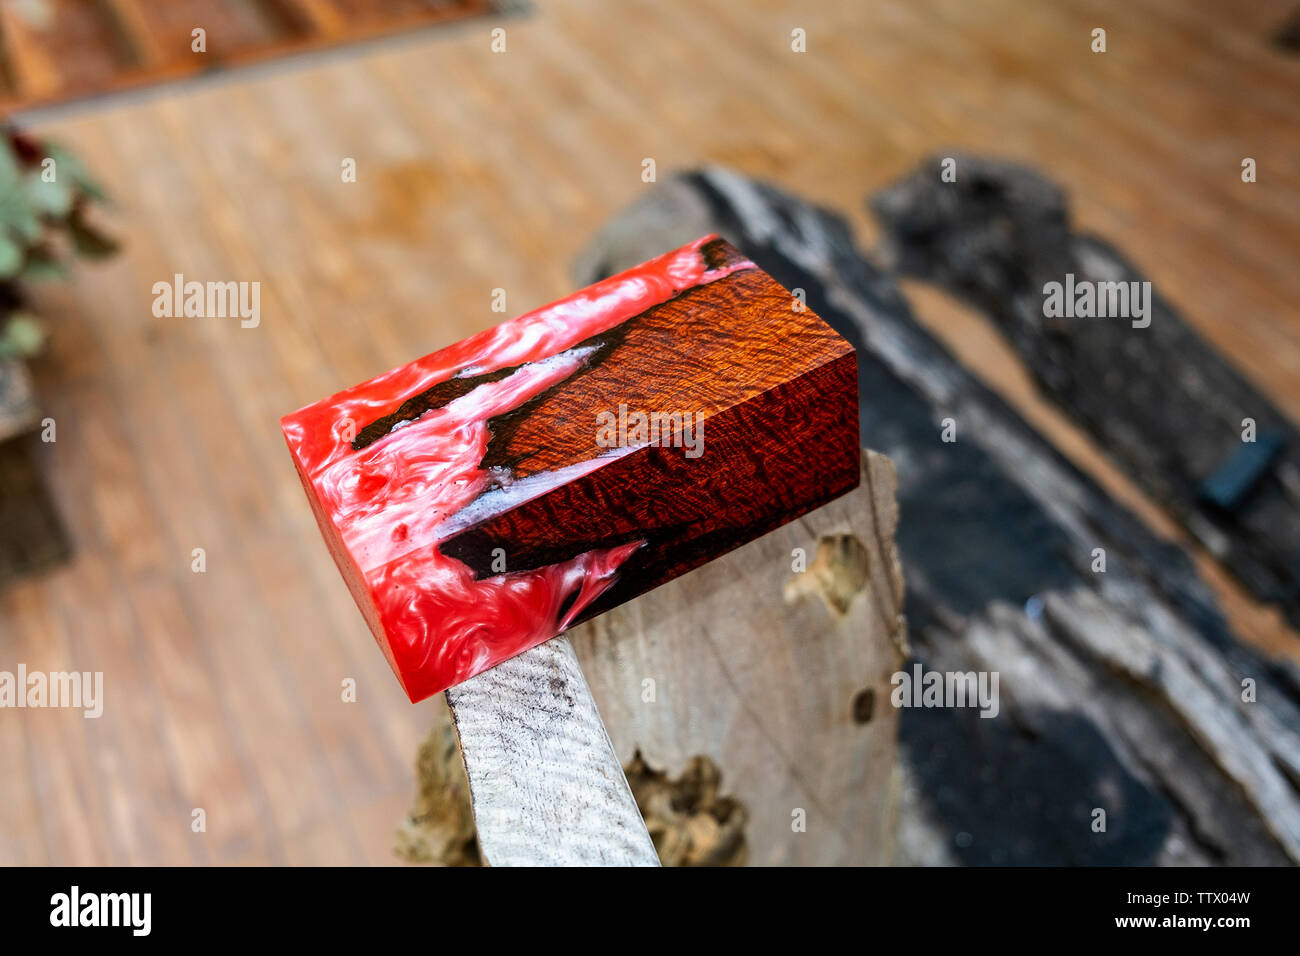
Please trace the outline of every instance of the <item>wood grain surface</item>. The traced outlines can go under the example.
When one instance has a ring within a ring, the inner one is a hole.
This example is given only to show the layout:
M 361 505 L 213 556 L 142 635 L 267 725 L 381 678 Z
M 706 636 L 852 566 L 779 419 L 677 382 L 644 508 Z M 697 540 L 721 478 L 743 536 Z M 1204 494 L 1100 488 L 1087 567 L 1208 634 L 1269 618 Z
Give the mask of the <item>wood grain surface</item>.
M 727 555 L 572 630 L 567 637 L 574 647 L 623 765 L 637 760 L 674 779 L 703 757 L 721 773 L 720 791 L 745 809 L 745 860 L 754 865 L 884 864 L 891 861 L 897 805 L 897 710 L 889 705 L 890 679 L 902 662 L 907 635 L 902 617 L 902 578 L 894 541 L 898 518 L 893 465 L 881 455 L 863 451 L 861 481 L 853 491 Z M 803 570 L 795 570 L 796 550 L 804 557 Z
M 79 269 L 70 285 L 40 287 L 34 306 L 52 322 L 53 352 L 35 367 L 41 400 L 59 428 L 42 461 L 75 547 L 73 563 L 0 594 L 0 665 L 104 670 L 108 703 L 100 721 L 53 710 L 0 721 L 0 861 L 11 863 L 391 863 L 392 826 L 410 806 L 414 755 L 431 718 L 401 695 L 323 549 L 295 477 L 285 469 L 277 416 L 289 409 L 494 324 L 492 289 L 506 288 L 512 312 L 546 302 L 575 287 L 569 263 L 617 209 L 646 193 L 641 161 L 652 156 L 660 171 L 722 162 L 845 213 L 867 249 L 880 234 L 861 200 L 938 150 L 959 147 L 1038 165 L 1071 192 L 1077 225 L 1126 249 L 1186 318 L 1294 420 L 1300 420 L 1299 270 L 1300 148 L 1300 63 L 1270 43 L 1290 0 L 1226 6 L 1217 0 L 1061 0 L 1047 5 L 991 0 L 889 0 L 868 4 L 628 0 L 612 18 L 596 0 L 554 0 L 525 18 L 475 21 L 347 55 L 292 61 L 199 84 L 29 115 L 33 129 L 75 147 L 118 200 L 111 226 L 125 246 L 117 260 Z M 930 288 L 906 286 L 914 311 L 970 370 L 1163 537 L 1180 531 L 1077 427 L 1040 397 L 1023 365 L 984 318 Z M 152 317 L 150 286 L 179 272 L 196 279 L 262 281 L 262 325 Z M 1296 636 L 1201 554 L 1200 564 L 1243 637 L 1280 653 L 1295 653 Z M 506 28 L 509 53 L 491 55 L 489 29 Z M 1110 52 L 1090 53 L 1091 29 L 1108 28 Z M 1259 160 L 1259 183 L 1240 182 L 1242 157 Z M 790 30 L 807 29 L 808 53 L 790 52 Z M 190 831 L 193 808 L 208 809 L 207 833 Z M 344 157 L 357 159 L 357 183 L 339 181 Z M 207 548 L 207 573 L 191 572 L 193 548 Z M 340 701 L 340 681 L 357 680 L 357 703 Z M 26 64 L 36 83 L 50 64 Z
M 467 772 L 480 850 L 488 865 L 605 866 L 658 866 L 659 859 L 570 643 L 562 636 L 537 646 L 448 690 L 447 697 Z

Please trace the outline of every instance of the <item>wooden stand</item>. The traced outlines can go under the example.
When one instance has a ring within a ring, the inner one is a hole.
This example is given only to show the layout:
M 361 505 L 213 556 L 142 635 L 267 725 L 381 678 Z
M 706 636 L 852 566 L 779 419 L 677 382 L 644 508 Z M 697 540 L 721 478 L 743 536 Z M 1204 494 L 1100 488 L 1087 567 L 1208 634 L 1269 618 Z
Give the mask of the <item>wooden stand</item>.
M 890 678 L 903 659 L 902 580 L 893 540 L 897 520 L 894 471 L 887 458 L 866 452 L 861 485 L 850 494 L 447 692 L 461 746 L 483 858 L 491 864 L 654 864 L 657 860 L 622 769 L 631 766 L 655 848 L 669 861 L 769 864 L 868 864 L 889 862 L 895 805 L 897 712 L 889 705 Z M 404 844 L 445 847 L 463 842 L 434 835 L 464 817 L 454 804 L 438 810 L 425 803 L 405 830 Z M 444 775 L 447 767 L 426 765 L 427 772 Z

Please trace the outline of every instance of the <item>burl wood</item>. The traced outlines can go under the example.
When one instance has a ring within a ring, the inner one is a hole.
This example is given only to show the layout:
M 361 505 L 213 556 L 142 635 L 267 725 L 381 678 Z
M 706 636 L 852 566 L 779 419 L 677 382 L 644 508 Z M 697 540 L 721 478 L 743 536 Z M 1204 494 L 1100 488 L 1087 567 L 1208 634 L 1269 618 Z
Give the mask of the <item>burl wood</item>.
M 321 529 L 374 634 L 413 702 L 454 685 L 818 507 L 853 488 L 860 480 L 856 363 L 852 347 L 788 292 L 724 241 L 710 235 L 539 309 L 285 417 L 283 430 Z M 670 422 L 659 436 L 636 432 L 637 414 Z M 602 414 L 629 425 L 619 432 L 601 428 Z

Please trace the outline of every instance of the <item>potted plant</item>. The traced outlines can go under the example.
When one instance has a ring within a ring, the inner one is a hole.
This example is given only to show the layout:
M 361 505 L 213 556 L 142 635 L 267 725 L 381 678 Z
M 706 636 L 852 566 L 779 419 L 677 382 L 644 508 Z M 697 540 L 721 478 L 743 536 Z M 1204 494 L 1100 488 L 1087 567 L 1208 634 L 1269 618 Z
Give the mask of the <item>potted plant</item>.
M 43 350 L 47 334 L 40 320 L 28 309 L 24 286 L 29 282 L 66 276 L 66 262 L 74 256 L 101 257 L 113 253 L 116 244 L 88 221 L 92 206 L 107 199 L 74 155 L 54 144 L 41 142 L 10 128 L 0 129 L 0 441 L 34 426 L 37 411 L 25 360 Z

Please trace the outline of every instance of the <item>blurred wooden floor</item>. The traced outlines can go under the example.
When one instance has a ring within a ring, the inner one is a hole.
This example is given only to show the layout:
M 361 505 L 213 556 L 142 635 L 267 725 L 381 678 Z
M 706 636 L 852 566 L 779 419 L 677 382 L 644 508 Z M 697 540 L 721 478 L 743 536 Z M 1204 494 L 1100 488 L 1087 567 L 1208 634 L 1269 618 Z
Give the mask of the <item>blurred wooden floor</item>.
M 74 146 L 115 193 L 125 254 L 40 297 L 56 331 L 53 352 L 38 368 L 40 389 L 59 430 L 47 464 L 77 549 L 72 565 L 0 595 L 0 668 L 105 670 L 107 709 L 99 721 L 60 711 L 0 711 L 0 863 L 384 863 L 412 790 L 412 760 L 431 711 L 406 703 L 323 548 L 276 427 L 280 414 L 492 324 L 491 290 L 505 287 L 511 315 L 568 292 L 573 255 L 614 210 L 642 193 L 641 159 L 653 156 L 660 172 L 710 161 L 728 164 L 851 214 L 865 244 L 877 235 L 861 209 L 864 195 L 937 149 L 981 150 L 1033 163 L 1072 190 L 1079 221 L 1124 248 L 1207 335 L 1300 421 L 1300 62 L 1272 49 L 1267 36 L 1290 7 L 1282 0 L 1227 6 L 1216 0 L 1055 0 L 886 0 L 870 4 L 631 0 L 613 17 L 604 3 L 556 0 L 523 17 L 481 21 L 401 41 L 53 115 L 35 127 Z M 1160 529 L 1173 530 L 1065 420 L 1038 401 L 1026 375 L 980 319 L 927 290 L 907 287 L 923 314 L 994 387 Z M 233 319 L 154 319 L 151 286 L 177 273 L 199 280 L 261 281 L 261 327 L 243 330 Z M 1259 644 L 1294 653 L 1296 638 L 1212 573 L 1240 629 Z M 491 27 L 507 28 L 508 53 L 489 53 Z M 1259 161 L 1259 183 L 1240 183 L 1241 157 Z M 1109 53 L 1089 52 L 1092 27 L 1108 29 Z M 790 53 L 791 28 L 808 30 L 808 53 Z M 342 158 L 357 160 L 358 183 L 340 182 Z M 191 549 L 206 549 L 207 573 L 191 573 Z M 358 703 L 341 702 L 341 681 L 357 680 Z M 206 810 L 207 833 L 191 833 L 192 808 Z

